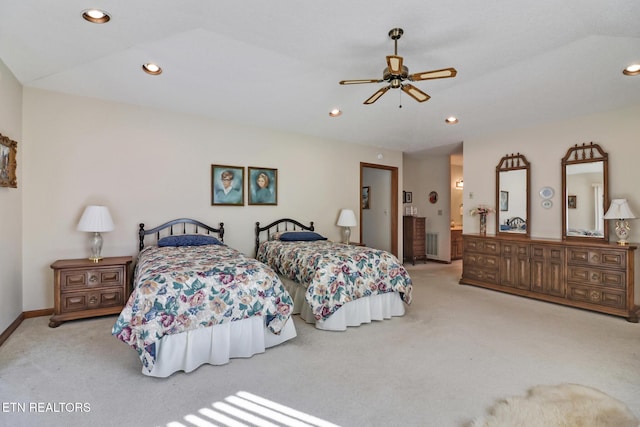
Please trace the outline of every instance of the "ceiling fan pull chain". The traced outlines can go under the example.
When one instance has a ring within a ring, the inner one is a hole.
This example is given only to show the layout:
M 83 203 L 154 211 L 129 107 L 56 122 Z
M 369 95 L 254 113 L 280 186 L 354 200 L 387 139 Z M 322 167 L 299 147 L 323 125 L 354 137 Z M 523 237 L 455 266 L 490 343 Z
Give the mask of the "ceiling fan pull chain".
M 401 110 L 402 106 L 402 91 L 399 91 L 399 107 Z

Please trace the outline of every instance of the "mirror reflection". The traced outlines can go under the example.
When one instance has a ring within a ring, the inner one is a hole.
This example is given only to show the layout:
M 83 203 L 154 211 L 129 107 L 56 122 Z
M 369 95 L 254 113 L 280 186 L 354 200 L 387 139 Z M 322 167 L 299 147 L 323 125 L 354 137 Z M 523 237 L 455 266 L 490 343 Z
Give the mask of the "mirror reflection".
M 529 219 L 529 163 L 524 156 L 518 153 L 518 154 L 503 157 L 496 169 L 496 231 L 499 235 L 504 233 L 515 235 L 528 236 L 530 228 Z
M 526 233 L 527 206 L 526 193 L 526 170 L 514 170 L 500 173 L 500 190 L 498 208 L 497 207 L 500 225 L 500 231 L 515 233 Z
M 562 211 L 564 239 L 600 239 L 608 242 L 608 223 L 603 219 L 608 200 L 608 156 L 599 145 L 592 143 L 584 143 L 580 146 L 576 145 L 568 150 L 562 161 L 563 199 Z
M 567 204 L 566 208 L 567 236 L 604 237 L 604 188 L 603 161 L 588 163 L 566 165 L 566 184 Z

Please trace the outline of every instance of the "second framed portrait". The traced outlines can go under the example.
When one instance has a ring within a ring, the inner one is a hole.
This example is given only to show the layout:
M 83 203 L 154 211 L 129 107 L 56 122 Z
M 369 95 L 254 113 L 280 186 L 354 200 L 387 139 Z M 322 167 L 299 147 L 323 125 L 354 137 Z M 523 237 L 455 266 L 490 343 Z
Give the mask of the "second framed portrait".
M 253 167 L 248 167 L 248 205 L 277 205 L 278 195 L 278 182 L 277 169 Z
M 244 167 L 217 165 L 212 165 L 211 170 L 212 205 L 244 206 Z

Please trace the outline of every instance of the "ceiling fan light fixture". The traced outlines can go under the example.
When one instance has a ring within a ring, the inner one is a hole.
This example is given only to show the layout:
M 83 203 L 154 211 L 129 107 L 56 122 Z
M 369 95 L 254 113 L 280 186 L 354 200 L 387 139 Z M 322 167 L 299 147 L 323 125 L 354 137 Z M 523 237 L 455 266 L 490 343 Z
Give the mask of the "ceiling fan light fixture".
M 337 117 L 341 115 L 342 115 L 342 111 L 336 107 L 329 112 L 329 116 L 332 117 Z
M 380 83 L 385 81 L 390 84 L 376 92 L 363 104 L 372 104 L 390 89 L 400 89 L 419 102 L 423 102 L 431 98 L 428 94 L 409 84 L 404 84 L 405 80 L 414 81 L 447 78 L 456 76 L 457 72 L 454 68 L 449 68 L 422 72 L 409 75 L 409 70 L 403 63 L 403 57 L 399 56 L 397 47 L 398 41 L 403 34 L 403 30 L 399 28 L 394 28 L 389 32 L 389 36 L 394 42 L 394 54 L 386 56 L 387 67 L 383 71 L 383 76 L 382 80 L 372 79 L 344 80 L 338 82 L 342 85 L 369 83 Z
M 640 75 L 640 64 L 633 64 L 623 69 L 623 74 L 630 76 Z
M 87 21 L 93 23 L 102 24 L 111 20 L 109 14 L 104 11 L 97 9 L 87 9 L 82 12 L 82 17 Z
M 142 69 L 148 74 L 153 75 L 158 75 L 162 73 L 162 68 L 157 65 L 158 64 L 150 63 L 146 63 L 142 65 Z
M 447 124 L 456 124 L 458 123 L 458 119 L 457 118 L 453 116 L 450 116 L 446 118 L 445 121 Z

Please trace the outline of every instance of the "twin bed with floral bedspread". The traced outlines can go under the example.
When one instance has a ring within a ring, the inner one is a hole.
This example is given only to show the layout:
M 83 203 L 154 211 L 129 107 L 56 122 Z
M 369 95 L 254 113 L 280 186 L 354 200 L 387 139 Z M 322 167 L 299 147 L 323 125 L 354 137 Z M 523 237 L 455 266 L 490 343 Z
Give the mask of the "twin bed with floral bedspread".
M 256 258 L 273 268 L 279 275 L 294 300 L 294 313 L 299 313 L 303 319 L 321 329 L 338 331 L 375 320 L 381 320 L 405 314 L 405 304 L 411 304 L 412 283 L 407 271 L 395 256 L 388 252 L 371 248 L 327 241 L 324 237 L 314 232 L 313 222 L 308 227 L 292 219 L 282 219 L 263 227 L 256 223 Z M 261 242 L 260 234 L 266 230 L 267 239 Z
M 172 221 L 148 231 L 140 224 L 140 251 L 135 271 L 132 294 L 111 331 L 116 337 L 136 350 L 142 362 L 142 373 L 151 376 L 166 377 L 177 371 L 189 372 L 206 363 L 217 365 L 227 363 L 232 357 L 249 357 L 297 336 L 291 316 L 294 302 L 274 271 L 262 263 L 222 243 L 223 223 L 218 230 L 189 218 Z M 202 230 L 218 232 L 220 240 L 208 234 L 173 235 L 173 227 L 177 224 L 192 224 L 197 232 Z M 146 234 L 157 234 L 157 245 L 144 247 L 143 239 Z M 170 235 L 163 237 L 159 234 L 162 229 L 169 229 Z

